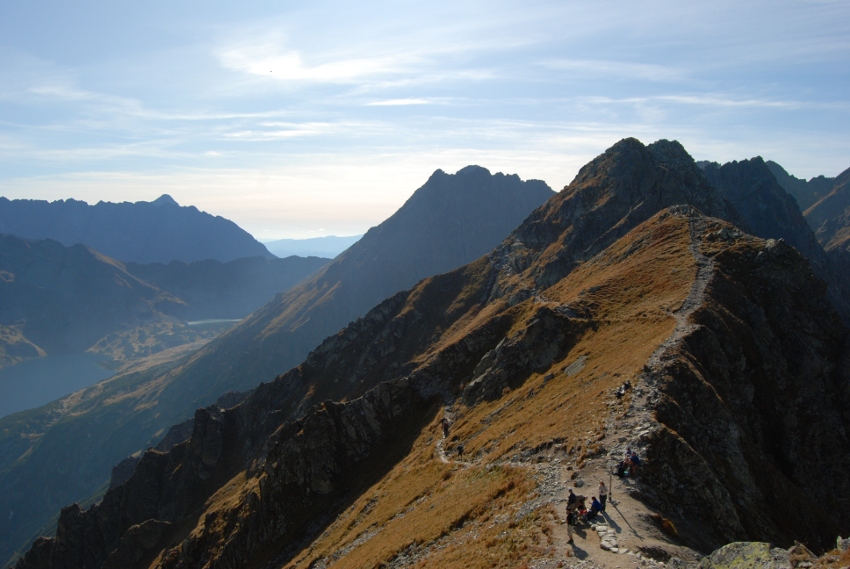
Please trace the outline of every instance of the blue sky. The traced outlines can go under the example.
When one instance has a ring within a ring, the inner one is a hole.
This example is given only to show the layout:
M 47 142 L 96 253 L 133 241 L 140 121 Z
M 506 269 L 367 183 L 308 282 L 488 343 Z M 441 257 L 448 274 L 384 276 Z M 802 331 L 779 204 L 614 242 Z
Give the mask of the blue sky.
M 261 239 L 361 233 L 393 213 L 436 168 L 451 172 L 469 164 L 546 181 L 556 190 L 569 183 L 582 165 L 621 138 L 633 135 L 648 143 L 659 138 L 679 139 L 695 158 L 725 161 L 759 155 L 778 162 L 796 176 L 836 175 L 850 165 L 850 1 L 583 2 L 323 2 L 277 2 L 159 1 L 137 2 L 0 0 L 0 195 L 54 200 L 71 197 L 91 202 L 151 200 L 167 192 L 178 201 L 232 219 Z

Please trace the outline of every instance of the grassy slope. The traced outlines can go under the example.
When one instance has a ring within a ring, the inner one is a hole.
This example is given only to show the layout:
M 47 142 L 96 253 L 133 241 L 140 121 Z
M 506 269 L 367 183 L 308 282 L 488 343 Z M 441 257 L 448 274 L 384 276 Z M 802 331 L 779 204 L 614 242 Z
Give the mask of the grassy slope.
M 656 346 L 668 337 L 675 324 L 669 312 L 678 307 L 689 292 L 695 269 L 688 247 L 688 223 L 675 217 L 634 230 L 616 245 L 534 299 L 529 299 L 513 307 L 500 302 L 495 309 L 482 311 L 479 306 L 458 301 L 459 313 L 444 308 L 458 291 L 426 281 L 411 292 L 401 314 L 433 308 L 442 324 L 438 334 L 410 349 L 420 355 L 412 358 L 424 366 L 487 322 L 507 313 L 514 324 L 507 336 L 524 328 L 541 305 L 581 304 L 591 311 L 595 326 L 587 328 L 573 348 L 538 373 L 494 401 L 456 408 L 453 432 L 466 446 L 466 452 L 473 457 L 470 465 L 441 462 L 435 452 L 441 415 L 435 416 L 414 440 L 410 453 L 367 489 L 327 527 L 323 533 L 293 558 L 289 566 L 306 567 L 324 558 L 333 558 L 335 567 L 381 566 L 400 554 L 417 551 L 422 566 L 457 567 L 515 567 L 521 559 L 545 554 L 551 514 L 545 507 L 526 512 L 521 505 L 533 497 L 535 483 L 531 470 L 505 462 L 528 451 L 560 440 L 566 454 L 578 460 L 600 450 L 594 445 L 608 411 L 605 394 L 628 377 L 634 377 Z M 259 481 L 240 475 L 209 500 L 194 532 L 210 531 L 205 520 L 229 518 Z M 586 366 L 570 377 L 561 370 L 581 356 L 587 356 Z M 477 295 L 478 279 L 472 279 L 462 290 Z M 427 298 L 437 289 L 448 294 Z M 555 377 L 544 381 L 549 372 Z

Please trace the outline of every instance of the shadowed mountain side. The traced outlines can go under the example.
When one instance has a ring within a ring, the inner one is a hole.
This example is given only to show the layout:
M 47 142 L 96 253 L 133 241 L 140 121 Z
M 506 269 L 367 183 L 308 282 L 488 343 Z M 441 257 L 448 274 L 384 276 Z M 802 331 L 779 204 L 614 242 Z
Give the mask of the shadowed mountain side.
M 808 222 L 814 229 L 817 239 L 828 252 L 834 249 L 850 250 L 850 168 L 841 173 L 835 180 L 831 191 L 806 210 L 804 214 Z
M 108 481 L 111 466 L 126 457 L 129 452 L 104 443 L 108 440 L 149 441 L 170 425 L 191 417 L 197 407 L 210 404 L 227 391 L 249 389 L 300 363 L 312 348 L 385 298 L 416 283 L 421 277 L 450 270 L 493 249 L 527 214 L 554 194 L 542 181 L 522 182 L 517 176 L 491 175 L 484 168 L 470 167 L 453 176 L 437 171 L 392 218 L 372 230 L 350 249 L 304 283 L 276 297 L 232 331 L 164 374 L 148 376 L 121 398 L 93 398 L 91 405 L 73 416 L 77 444 L 67 440 L 60 455 L 71 471 L 51 480 L 51 470 L 43 470 L 41 464 L 52 464 L 59 447 L 43 445 L 33 461 L 26 460 L 9 471 L 0 470 L 0 511 L 13 508 L 17 517 L 14 524 L 0 515 L 0 559 L 6 559 L 55 513 L 56 503 L 34 489 L 16 494 L 15 508 L 7 507 L 12 495 L 6 492 L 7 485 L 27 478 L 36 471 L 40 482 L 65 496 L 76 491 L 74 499 L 83 500 Z M 18 427 L 10 427 L 10 441 Z M 20 527 L 31 528 L 22 534 Z
M 667 209 L 633 229 L 559 280 L 516 303 L 510 285 L 542 274 L 534 262 L 518 273 L 511 268 L 528 253 L 500 251 L 455 271 L 433 277 L 387 300 L 318 347 L 301 366 L 256 389 L 241 405 L 225 410 L 215 407 L 196 411 L 192 437 L 165 453 L 149 449 L 128 481 L 111 489 L 100 504 L 86 511 L 75 505 L 63 509 L 56 538 L 38 540 L 17 569 L 73 567 L 255 567 L 378 566 L 417 552 L 436 567 L 470 566 L 468 559 L 499 557 L 517 566 L 524 550 L 497 535 L 521 535 L 550 508 L 548 499 L 538 500 L 532 473 L 541 450 L 561 445 L 578 471 L 587 458 L 605 451 L 586 437 L 631 414 L 659 412 L 650 430 L 635 439 L 649 460 L 640 493 L 689 530 L 680 537 L 699 547 L 712 547 L 731 538 L 769 539 L 789 544 L 797 535 L 832 542 L 835 531 L 849 528 L 850 481 L 833 478 L 850 464 L 846 428 L 850 426 L 845 331 L 803 258 L 788 246 L 751 237 L 722 221 L 705 217 L 689 206 Z M 455 405 L 455 433 L 466 444 L 470 462 L 451 466 L 433 451 L 439 404 Z M 627 377 L 636 381 L 635 392 L 617 404 L 606 397 Z M 747 336 L 726 348 L 700 337 L 732 333 Z M 814 497 L 810 515 L 793 515 L 803 495 Z M 593 178 L 593 186 L 615 189 L 628 180 Z M 711 424 L 691 411 L 695 403 L 711 405 Z M 834 395 L 811 409 L 809 398 L 821 388 Z M 737 344 L 747 352 L 747 366 L 724 364 L 735 360 Z M 695 476 L 703 484 L 684 487 L 680 481 Z M 817 505 L 827 500 L 839 506 L 826 512 Z M 549 202 L 550 215 L 565 206 Z M 570 187 L 571 195 L 583 195 L 581 186 Z M 707 456 L 694 451 L 708 443 Z M 507 241 L 515 243 L 525 224 Z M 779 488 L 789 500 L 774 499 Z M 810 436 L 824 437 L 812 448 Z M 552 267 L 548 254 L 538 260 Z
M 386 298 L 428 276 L 448 271 L 471 261 L 490 251 L 535 208 L 554 194 L 543 182 L 532 180 L 524 182 L 514 175 L 491 174 L 484 168 L 469 166 L 452 176 L 439 170 L 392 216 L 378 226 L 369 230 L 361 239 L 311 278 L 277 297 L 241 324 L 200 352 L 169 390 L 170 397 L 191 398 L 197 407 L 206 404 L 224 391 L 248 389 L 298 364 L 318 343 Z
M 822 175 L 809 179 L 811 180 L 800 179 L 790 174 L 780 165 L 772 161 L 767 161 L 766 165 L 774 175 L 780 185 L 790 194 L 794 197 L 801 211 L 805 211 L 815 203 L 830 192 L 835 182 L 835 178 L 826 177 Z
M 831 261 L 803 216 L 793 197 L 783 189 L 762 158 L 758 157 L 749 160 L 735 161 L 722 165 L 713 162 L 705 165 L 704 171 L 708 179 L 729 200 L 744 219 L 751 233 L 762 238 L 783 239 L 809 260 L 815 273 L 828 283 L 830 299 L 846 321 L 850 321 L 850 280 L 845 280 L 836 264 Z
M 39 200 L 9 200 L 0 196 L 0 233 L 8 233 L 29 239 L 53 239 L 67 246 L 81 243 L 116 259 L 144 263 L 160 262 L 167 263 L 175 259 L 187 262 L 209 259 L 225 262 L 240 258 L 258 256 L 273 258 L 262 244 L 230 220 L 199 211 L 195 206 L 181 207 L 167 194 L 152 202 L 121 203 L 101 202 L 91 206 L 84 202 L 71 199 L 51 202 Z
M 10 340 L 11 344 L 30 343 L 38 347 L 31 350 L 29 355 L 62 354 L 84 351 L 110 332 L 165 318 L 164 314 L 174 311 L 182 305 L 181 300 L 128 273 L 123 265 L 82 245 L 66 247 L 53 240 L 28 241 L 0 233 L 0 325 L 17 331 L 24 339 L 17 342 Z M 7 363 L 14 363 L 14 358 L 7 358 Z
M 142 264 L 126 263 L 126 271 L 185 301 L 185 310 L 174 310 L 174 314 L 185 320 L 224 319 L 241 319 L 273 299 L 276 294 L 288 289 L 328 263 L 331 259 L 315 257 L 292 257 L 278 259 L 269 259 L 262 257 L 245 258 L 223 263 L 211 259 L 189 263 L 174 261 L 166 265 L 161 263 Z
M 162 380 L 202 345 L 203 341 L 166 350 L 134 363 L 111 378 L 45 406 L 0 418 L 0 503 L 5 513 L 0 519 L 4 560 L 13 555 L 16 547 L 55 528 L 55 515 L 62 506 L 72 501 L 92 503 L 106 489 L 109 471 L 116 462 L 114 456 L 126 456 L 155 444 L 184 413 L 178 402 L 164 401 L 157 405 Z M 95 429 L 92 425 L 108 424 L 110 429 Z

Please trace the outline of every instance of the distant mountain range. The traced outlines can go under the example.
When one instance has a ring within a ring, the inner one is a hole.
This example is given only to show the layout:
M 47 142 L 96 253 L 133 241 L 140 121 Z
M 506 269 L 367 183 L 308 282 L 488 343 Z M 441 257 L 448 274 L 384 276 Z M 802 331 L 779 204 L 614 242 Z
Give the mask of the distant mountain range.
M 167 262 L 174 260 L 189 262 L 210 259 L 226 262 L 240 258 L 259 256 L 269 258 L 274 257 L 264 246 L 230 220 L 203 212 L 192 206 L 181 207 L 167 194 L 152 202 L 121 203 L 99 202 L 94 205 L 72 199 L 50 202 L 38 200 L 10 200 L 0 197 L 0 232 L 28 239 L 53 239 L 67 246 L 82 244 L 115 259 L 140 263 Z
M 93 494 L 108 480 L 111 466 L 146 445 L 155 445 L 171 425 L 191 417 L 197 406 L 212 403 L 225 391 L 250 389 L 300 363 L 313 347 L 346 324 L 364 315 L 372 305 L 428 276 L 456 268 L 483 255 L 504 239 L 527 215 L 555 193 L 541 181 L 523 181 L 514 175 L 492 174 L 484 168 L 470 166 L 453 175 L 437 170 L 391 218 L 374 228 L 348 250 L 290 292 L 277 297 L 215 343 L 190 356 L 181 353 L 168 362 L 161 360 L 142 371 L 131 370 L 63 401 L 0 421 L 0 511 L 16 511 L 14 521 L 0 515 L 0 558 L 6 558 L 50 520 L 58 505 Z M 160 283 L 164 289 L 181 292 L 156 274 L 170 268 L 159 266 L 149 267 L 143 272 L 130 264 L 129 269 Z
M 188 263 L 173 261 L 168 264 L 122 263 L 80 244 L 68 248 L 53 240 L 27 240 L 0 233 L 0 367 L 36 357 L 94 351 L 125 359 L 198 339 L 200 330 L 190 330 L 180 321 L 214 319 L 241 319 L 327 263 L 329 259 L 292 257 L 285 259 L 257 257 L 241 259 L 226 263 L 210 260 Z M 137 338 L 142 328 L 144 339 Z
M 340 237 L 330 236 L 302 239 L 282 239 L 263 243 L 272 254 L 282 258 L 294 255 L 305 257 L 310 256 L 333 258 L 358 241 L 362 235 Z
M 538 558 L 552 565 L 570 546 L 560 525 L 563 478 L 593 487 L 630 445 L 643 459 L 636 478 L 617 484 L 617 517 L 586 540 L 620 554 L 620 548 L 662 558 L 702 554 L 731 541 L 756 540 L 791 547 L 796 540 L 825 551 L 850 529 L 850 335 L 810 263 L 788 240 L 810 246 L 811 236 L 758 159 L 699 169 L 680 143 L 662 140 L 649 145 L 625 138 L 582 168 L 572 183 L 535 210 L 486 255 L 392 295 L 318 345 L 303 362 L 248 395 L 195 411 L 191 437 L 168 448 L 148 449 L 90 509 L 72 504 L 61 511 L 55 537 L 38 539 L 16 569 L 151 567 L 166 569 L 237 567 L 520 566 Z M 417 247 L 417 227 L 450 234 L 452 260 L 471 256 L 471 225 L 457 228 L 459 181 L 483 189 L 496 177 L 467 168 L 453 177 L 437 172 L 400 211 L 312 278 L 283 295 L 162 378 L 181 378 L 162 390 L 149 381 L 144 396 L 123 392 L 126 410 L 121 420 L 150 426 L 150 416 L 168 411 L 161 402 L 184 401 L 213 386 L 237 385 L 239 373 L 262 378 L 265 365 L 282 365 L 275 351 L 320 316 L 325 323 L 350 309 L 348 299 L 369 298 L 375 279 L 357 276 L 356 270 L 395 262 L 396 247 L 419 252 L 419 271 L 437 255 Z M 72 434 L 88 445 L 63 451 L 79 455 L 66 469 L 88 468 L 100 431 L 70 420 L 62 433 L 33 432 L 38 416 L 14 424 L 0 422 L 5 439 L 0 455 L 0 510 L 45 512 L 46 495 L 69 483 L 33 469 L 39 445 Z M 0 520 L 0 535 L 20 540 L 34 516 L 16 522 Z M 756 237 L 747 231 L 785 232 L 783 239 Z M 109 415 L 109 403 L 95 407 L 100 423 Z M 452 418 L 450 437 L 442 437 L 442 418 Z M 415 234 L 399 244 L 404 226 Z M 101 425 L 111 438 L 117 429 Z
M 30 347 L 30 356 L 38 355 L 34 352 L 64 354 L 84 351 L 110 332 L 133 327 L 162 318 L 182 304 L 181 300 L 128 273 L 123 265 L 82 245 L 66 247 L 53 240 L 28 241 L 9 235 L 0 234 L 0 325 L 18 331 L 21 340 L 0 345 L 0 356 L 7 364 L 15 362 L 13 354 Z

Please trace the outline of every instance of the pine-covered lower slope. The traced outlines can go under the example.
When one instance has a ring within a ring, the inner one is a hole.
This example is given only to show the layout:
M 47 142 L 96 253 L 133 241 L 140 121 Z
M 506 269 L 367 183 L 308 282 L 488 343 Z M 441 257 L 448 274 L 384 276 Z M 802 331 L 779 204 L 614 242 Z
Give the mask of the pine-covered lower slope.
M 759 240 L 684 206 L 655 215 L 551 285 L 533 288 L 521 301 L 514 291 L 540 268 L 534 262 L 519 273 L 512 269 L 524 254 L 501 252 L 394 296 L 318 348 L 303 365 L 256 390 L 243 404 L 228 410 L 212 408 L 197 411 L 193 436 L 167 453 L 148 451 L 128 482 L 109 491 L 101 504 L 85 512 L 73 505 L 62 512 L 56 540 L 41 540 L 17 567 L 365 567 L 407 559 L 426 567 L 509 567 L 549 554 L 550 506 L 536 494 L 535 458 L 552 452 L 579 472 L 585 462 L 608 451 L 598 443 L 618 420 L 645 413 L 652 427 L 630 438 L 648 460 L 635 494 L 681 525 L 685 542 L 705 549 L 735 539 L 832 541 L 835 531 L 849 528 L 847 470 L 848 385 L 843 327 L 803 257 L 779 242 Z M 454 427 L 449 441 L 440 440 L 438 422 L 447 403 L 453 404 Z M 835 507 L 799 514 L 802 495 Z M 636 388 L 618 405 L 611 392 L 627 378 Z M 460 465 L 441 459 L 462 441 L 467 461 Z M 301 419 L 286 422 L 294 408 Z

